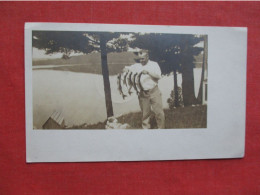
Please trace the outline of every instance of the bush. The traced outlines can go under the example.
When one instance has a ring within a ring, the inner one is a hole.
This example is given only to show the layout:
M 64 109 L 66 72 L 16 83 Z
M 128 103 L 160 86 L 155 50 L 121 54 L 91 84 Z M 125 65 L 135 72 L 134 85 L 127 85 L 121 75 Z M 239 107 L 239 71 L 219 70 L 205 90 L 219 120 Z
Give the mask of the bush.
M 175 94 L 174 90 L 171 91 L 170 98 L 167 99 L 167 104 L 168 102 L 169 107 L 171 110 L 175 108 L 180 106 L 182 107 L 184 106 L 183 101 L 182 89 L 181 87 L 177 87 L 178 93 L 178 97 L 177 102 L 178 100 L 178 106 L 175 105 Z

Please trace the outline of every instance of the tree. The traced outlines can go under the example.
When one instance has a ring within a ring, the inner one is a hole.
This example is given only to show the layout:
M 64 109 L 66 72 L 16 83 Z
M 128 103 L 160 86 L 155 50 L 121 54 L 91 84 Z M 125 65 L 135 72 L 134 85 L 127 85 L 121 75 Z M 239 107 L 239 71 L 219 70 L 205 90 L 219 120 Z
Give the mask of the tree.
M 181 50 L 180 53 L 180 63 L 182 75 L 182 83 L 183 101 L 185 106 L 188 105 L 196 104 L 197 103 L 197 99 L 195 98 L 194 87 L 194 75 L 193 70 L 195 66 L 194 61 L 194 56 L 196 56 L 201 53 L 203 49 L 199 47 L 194 47 L 195 45 L 203 40 L 200 36 L 192 35 L 182 35 L 179 42 Z
M 88 54 L 94 51 L 97 51 L 101 53 L 101 62 L 103 78 L 104 86 L 105 98 L 107 114 L 107 117 L 113 116 L 113 111 L 110 86 L 108 66 L 107 63 L 107 52 L 117 51 L 121 51 L 126 50 L 126 44 L 121 44 L 120 48 L 115 46 L 112 42 L 120 42 L 120 37 L 121 33 L 97 32 L 90 32 L 68 31 L 32 31 L 32 46 L 39 49 L 44 50 L 46 54 L 50 54 L 59 52 L 63 53 L 62 59 L 68 59 L 72 52 Z
M 175 97 L 178 97 L 177 80 L 177 72 L 182 72 L 182 88 L 184 105 L 187 106 L 196 103 L 196 100 L 194 92 L 194 78 L 193 74 L 194 62 L 194 57 L 200 53 L 202 49 L 194 46 L 202 40 L 201 38 L 195 35 L 176 34 L 148 33 L 144 34 L 134 34 L 135 39 L 130 43 L 130 47 L 138 47 L 143 49 L 147 49 L 149 52 L 150 59 L 157 62 L 161 68 L 163 74 L 168 74 L 172 72 L 174 73 L 174 89 Z M 175 98 L 175 106 L 179 106 L 178 99 L 179 98 Z

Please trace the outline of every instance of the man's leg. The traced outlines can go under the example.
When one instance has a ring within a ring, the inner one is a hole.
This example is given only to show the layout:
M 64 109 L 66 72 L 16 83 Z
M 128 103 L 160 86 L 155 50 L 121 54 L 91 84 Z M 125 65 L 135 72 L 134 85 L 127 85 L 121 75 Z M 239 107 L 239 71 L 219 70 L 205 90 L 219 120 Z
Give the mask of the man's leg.
M 142 128 L 145 129 L 150 129 L 150 123 L 151 107 L 149 97 L 142 96 L 140 93 L 139 99 L 139 103 L 142 113 Z
M 165 117 L 162 104 L 162 98 L 161 93 L 158 87 L 156 87 L 156 89 L 152 92 L 151 97 L 151 105 L 153 110 L 155 114 L 157 125 L 158 129 L 164 129 L 165 127 Z

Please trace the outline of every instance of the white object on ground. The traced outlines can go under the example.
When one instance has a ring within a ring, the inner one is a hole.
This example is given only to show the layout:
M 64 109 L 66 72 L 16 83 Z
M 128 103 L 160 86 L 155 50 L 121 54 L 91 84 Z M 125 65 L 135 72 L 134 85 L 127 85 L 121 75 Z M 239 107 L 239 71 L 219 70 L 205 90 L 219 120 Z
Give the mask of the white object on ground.
M 107 122 L 105 128 L 108 129 L 129 129 L 130 127 L 130 125 L 126 123 L 123 124 L 118 122 L 119 121 L 115 118 L 117 117 L 111 116 L 113 117 L 109 117 L 107 120 Z

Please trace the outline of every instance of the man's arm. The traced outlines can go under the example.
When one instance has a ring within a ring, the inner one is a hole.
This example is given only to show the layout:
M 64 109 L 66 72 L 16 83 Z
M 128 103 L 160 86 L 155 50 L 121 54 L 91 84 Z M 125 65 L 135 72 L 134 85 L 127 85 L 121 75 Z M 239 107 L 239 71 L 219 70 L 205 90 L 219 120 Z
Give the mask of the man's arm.
M 141 72 L 144 74 L 148 74 L 153 78 L 159 80 L 161 77 L 161 70 L 159 66 L 155 61 L 152 65 L 153 66 L 149 66 L 149 68 L 147 68 Z
M 150 72 L 146 70 L 143 70 L 142 73 L 144 74 L 148 74 L 155 79 L 159 80 L 161 77 L 162 76 L 153 72 Z

